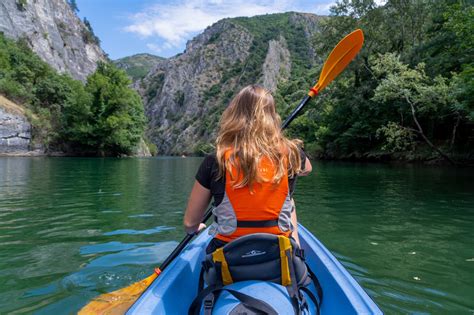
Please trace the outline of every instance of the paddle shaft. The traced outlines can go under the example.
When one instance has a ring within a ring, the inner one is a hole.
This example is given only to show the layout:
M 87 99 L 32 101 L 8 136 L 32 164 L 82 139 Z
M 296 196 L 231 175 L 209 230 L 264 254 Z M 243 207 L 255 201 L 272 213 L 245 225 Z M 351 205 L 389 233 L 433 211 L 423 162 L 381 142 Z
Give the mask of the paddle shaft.
M 305 97 L 299 104 L 292 112 L 288 118 L 284 121 L 282 125 L 282 129 L 285 129 L 293 120 L 299 113 L 302 109 L 311 99 L 312 98 L 308 95 L 305 96 Z
M 166 257 L 165 261 L 161 264 L 159 269 L 162 271 L 175 259 L 184 248 L 191 240 L 194 236 L 196 234 L 187 234 L 183 239 L 167 258 Z M 202 223 L 204 223 L 211 217 L 212 213 L 212 207 L 206 211 L 206 212 L 203 218 Z

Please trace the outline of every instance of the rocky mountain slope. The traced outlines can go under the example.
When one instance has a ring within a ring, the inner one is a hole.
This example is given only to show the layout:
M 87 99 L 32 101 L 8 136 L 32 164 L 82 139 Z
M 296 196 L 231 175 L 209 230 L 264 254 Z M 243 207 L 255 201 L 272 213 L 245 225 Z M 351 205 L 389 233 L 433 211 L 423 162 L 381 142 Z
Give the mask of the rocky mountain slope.
M 25 40 L 40 57 L 58 71 L 70 73 L 74 78 L 84 81 L 88 75 L 95 70 L 97 61 L 106 59 L 106 55 L 99 46 L 97 39 L 72 10 L 65 0 L 1 0 L 0 5 L 0 32 L 11 38 Z
M 207 28 L 204 32 L 187 43 L 186 50 L 181 54 L 161 62 L 142 80 L 135 83 L 135 87 L 142 96 L 149 121 L 147 136 L 157 145 L 159 154 L 190 154 L 197 153 L 214 139 L 220 115 L 229 101 L 240 88 L 248 84 L 258 83 L 274 91 L 278 83 L 299 75 L 306 69 L 320 61 L 311 43 L 311 39 L 318 30 L 319 17 L 315 15 L 290 12 L 286 13 L 243 18 L 224 19 Z
M 12 102 L 1 95 L 0 96 L 0 155 L 3 153 L 23 153 L 29 151 L 30 147 L 31 133 L 31 125 L 26 118 L 25 111 L 22 107 Z
M 141 54 L 138 54 L 118 59 L 113 61 L 118 68 L 122 69 L 130 76 L 133 81 L 139 80 L 145 77 L 157 64 L 165 59 L 165 58 L 145 53 Z

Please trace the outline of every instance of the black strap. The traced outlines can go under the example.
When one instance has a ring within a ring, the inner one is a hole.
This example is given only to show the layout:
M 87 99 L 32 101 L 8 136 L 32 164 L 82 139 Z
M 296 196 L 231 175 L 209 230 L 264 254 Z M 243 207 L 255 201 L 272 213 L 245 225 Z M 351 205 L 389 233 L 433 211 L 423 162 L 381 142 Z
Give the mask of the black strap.
M 217 285 L 212 285 L 207 287 L 201 291 L 199 293 L 193 301 L 188 311 L 188 315 L 199 315 L 200 313 L 201 306 L 203 301 L 207 296 L 211 294 L 212 295 L 215 290 L 219 289 Z
M 300 302 L 299 293 L 297 285 L 297 281 L 295 273 L 295 270 L 292 257 L 291 254 L 291 249 L 287 249 L 285 252 L 286 256 L 288 260 L 289 270 L 290 273 L 291 285 L 287 286 L 286 287 L 287 290 L 293 306 L 295 313 L 295 314 L 300 315 L 301 313 Z
M 303 260 L 304 262 L 305 260 L 305 254 L 304 250 L 300 248 L 296 248 L 295 251 L 295 256 L 297 256 Z
M 311 291 L 311 290 L 306 287 L 300 287 L 299 290 L 305 292 L 308 296 L 313 302 L 316 307 L 317 313 L 317 315 L 321 314 L 320 313 L 320 308 L 321 300 L 318 300 L 315 296 Z
M 198 290 L 198 294 L 203 290 L 204 286 L 204 273 L 206 270 L 204 267 L 204 263 L 203 261 L 203 265 L 202 267 L 199 275 Z
M 248 308 L 261 313 L 271 315 L 278 315 L 277 311 L 264 301 L 254 298 L 246 294 L 237 291 L 216 286 L 209 286 L 200 292 L 194 300 L 189 308 L 188 315 L 196 315 L 200 314 L 201 307 L 204 300 L 204 314 L 207 315 L 211 314 L 214 304 L 217 295 L 223 291 L 225 291 L 231 294 L 238 300 Z
M 234 290 L 226 289 L 221 289 L 222 291 L 226 291 L 233 295 L 236 298 L 243 304 L 248 308 L 250 308 L 254 310 L 255 311 L 262 312 L 263 314 L 274 315 L 278 315 L 274 308 L 273 308 L 267 303 L 265 301 L 254 298 L 248 295 Z
M 273 227 L 278 226 L 278 219 L 273 219 L 275 220 L 265 220 L 245 221 L 237 221 L 237 227 L 242 228 L 254 228 Z
M 318 279 L 314 273 L 308 265 L 307 264 L 307 269 L 314 284 L 316 288 L 317 294 L 319 298 L 319 305 L 321 305 L 323 301 L 323 292 L 322 288 Z
M 273 227 L 278 226 L 278 219 L 275 219 L 271 220 L 252 220 L 246 221 L 248 220 L 242 221 L 237 221 L 237 227 L 240 228 L 256 228 Z M 215 217 L 215 222 L 218 223 L 218 219 L 219 218 Z

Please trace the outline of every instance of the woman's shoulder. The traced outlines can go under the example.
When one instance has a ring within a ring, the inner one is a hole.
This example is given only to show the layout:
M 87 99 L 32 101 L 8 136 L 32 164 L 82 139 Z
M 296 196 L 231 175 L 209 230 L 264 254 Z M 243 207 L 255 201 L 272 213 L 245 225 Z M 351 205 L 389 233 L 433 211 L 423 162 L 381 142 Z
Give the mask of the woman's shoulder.
M 203 162 L 208 163 L 216 163 L 217 161 L 216 152 L 211 152 L 213 153 L 210 153 L 206 155 L 205 156 Z
M 211 171 L 216 168 L 217 164 L 217 159 L 216 154 L 217 153 L 213 152 L 209 154 L 207 154 L 204 158 L 204 159 L 201 164 L 201 168 L 204 168 L 210 171 Z

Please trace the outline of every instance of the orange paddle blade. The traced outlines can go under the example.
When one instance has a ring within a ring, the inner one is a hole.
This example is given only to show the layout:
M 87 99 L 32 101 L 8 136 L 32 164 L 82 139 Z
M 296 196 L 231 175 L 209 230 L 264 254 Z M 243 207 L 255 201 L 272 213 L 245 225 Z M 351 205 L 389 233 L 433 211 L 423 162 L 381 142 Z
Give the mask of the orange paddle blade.
M 355 57 L 362 47 L 364 40 L 364 36 L 361 29 L 357 29 L 342 39 L 331 52 L 323 66 L 318 83 L 309 91 L 309 96 L 314 97 L 316 93 L 313 90 L 320 92 L 336 77 L 340 74 Z
M 110 293 L 103 294 L 95 298 L 88 304 L 81 309 L 78 314 L 81 315 L 104 315 L 108 314 L 112 315 L 123 314 L 127 311 L 143 292 L 157 277 L 157 273 L 153 273 L 152 275 L 144 279 L 129 286 Z

